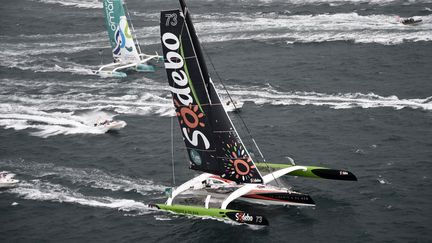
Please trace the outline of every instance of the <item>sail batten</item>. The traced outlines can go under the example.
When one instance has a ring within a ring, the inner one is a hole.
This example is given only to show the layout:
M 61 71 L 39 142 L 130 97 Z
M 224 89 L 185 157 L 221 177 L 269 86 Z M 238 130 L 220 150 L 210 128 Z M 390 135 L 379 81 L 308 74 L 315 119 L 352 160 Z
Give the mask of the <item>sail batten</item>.
M 200 149 L 193 147 L 188 147 L 186 146 L 187 149 L 193 149 L 198 151 L 207 152 L 215 152 L 218 150 L 206 149 Z
M 179 10 L 161 11 L 161 39 L 165 62 L 165 66 L 176 112 L 181 130 L 190 160 L 190 169 L 211 173 L 239 183 L 262 183 L 263 179 L 241 140 L 222 104 L 207 70 L 199 43 L 188 13 L 183 3 L 182 7 L 183 12 Z

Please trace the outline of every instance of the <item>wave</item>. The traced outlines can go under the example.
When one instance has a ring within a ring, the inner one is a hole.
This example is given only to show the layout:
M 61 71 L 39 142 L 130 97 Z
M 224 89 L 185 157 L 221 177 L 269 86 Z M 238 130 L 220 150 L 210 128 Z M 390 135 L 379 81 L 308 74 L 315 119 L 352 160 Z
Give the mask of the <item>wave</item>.
M 114 191 L 123 191 L 125 192 L 134 191 L 142 195 L 146 195 L 163 192 L 165 190 L 166 186 L 156 184 L 151 180 L 147 180 L 138 178 L 134 178 L 118 174 L 108 173 L 98 169 L 82 168 L 74 168 L 55 165 L 51 163 L 33 163 L 22 160 L 20 161 L 0 161 L 0 165 L 7 167 L 12 171 L 21 175 L 25 175 L 30 176 L 38 180 L 42 180 L 47 177 L 54 178 L 58 178 L 69 181 L 75 185 L 107 190 Z
M 114 209 L 126 212 L 135 212 L 138 214 L 147 214 L 154 211 L 145 204 L 144 203 L 129 199 L 118 199 L 110 197 L 91 196 L 87 196 L 64 186 L 40 180 L 33 180 L 29 181 L 21 181 L 17 187 L 9 190 L 6 192 L 15 194 L 22 198 L 29 200 L 46 201 L 65 203 L 77 204 L 85 206 L 93 207 Z
M 171 116 L 175 114 L 167 86 L 150 79 L 144 78 L 140 80 L 133 80 L 126 82 L 119 82 L 115 80 L 76 81 L 60 82 L 56 81 L 20 80 L 0 79 L 1 90 L 0 95 L 0 126 L 17 130 L 30 129 L 33 136 L 47 137 L 61 134 L 65 135 L 74 134 L 102 134 L 106 131 L 93 125 L 96 120 L 104 119 L 112 119 L 116 114 L 135 115 L 148 115 Z M 432 111 L 432 97 L 404 99 L 400 98 L 395 95 L 383 96 L 373 93 L 335 93 L 331 94 L 316 92 L 292 91 L 280 91 L 270 85 L 264 86 L 253 86 L 247 87 L 236 85 L 228 87 L 229 92 L 233 95 L 238 103 L 252 102 L 257 105 L 267 104 L 280 106 L 299 105 L 325 106 L 334 109 L 367 108 L 390 108 L 398 110 L 404 108 L 416 109 L 428 111 Z M 228 100 L 227 95 L 221 92 L 222 100 Z M 16 90 L 21 90 L 17 94 Z
M 78 115 L 71 112 L 48 112 L 32 107 L 7 103 L 5 104 L 0 104 L 0 125 L 7 129 L 10 128 L 17 130 L 31 129 L 36 131 L 29 134 L 45 138 L 51 136 L 62 134 L 64 135 L 77 134 L 102 134 L 106 132 L 106 128 L 94 127 L 94 124 L 98 119 L 94 117 L 102 117 L 105 119 L 111 119 L 115 116 L 104 112 L 95 112 L 85 113 Z
M 342 93 L 330 94 L 314 92 L 295 91 L 291 92 L 284 92 L 275 90 L 273 87 L 269 86 L 264 88 L 260 87 L 247 88 L 254 91 L 245 91 L 240 88 L 234 88 L 230 89 L 230 93 L 236 97 L 241 97 L 241 102 L 252 102 L 258 105 L 266 104 L 277 105 L 303 105 L 326 106 L 335 109 L 364 108 L 392 108 L 397 110 L 405 108 L 418 109 L 429 111 L 432 111 L 432 97 L 411 99 L 401 99 L 394 95 L 388 96 L 382 96 L 372 93 L 362 94 L 364 93 Z
M 386 45 L 393 45 L 407 42 L 432 41 L 432 15 L 425 16 L 421 16 L 424 22 L 423 24 L 415 27 L 402 25 L 396 21 L 396 16 L 388 15 L 369 15 L 365 16 L 354 13 L 323 14 L 315 15 L 286 15 L 273 12 L 274 13 L 257 13 L 253 14 L 237 13 L 232 13 L 227 16 L 223 16 L 218 14 L 210 16 L 212 21 L 204 21 L 196 24 L 199 33 L 204 33 L 201 38 L 205 42 L 219 42 L 235 40 L 282 40 L 288 43 L 310 43 L 332 41 L 351 41 L 355 43 L 374 43 Z
M 94 127 L 95 121 L 103 119 L 111 119 L 118 114 L 130 114 L 139 115 L 158 114 L 162 116 L 170 116 L 174 114 L 172 103 L 165 86 L 148 79 L 121 83 L 116 80 L 76 81 L 61 82 L 55 81 L 19 80 L 0 79 L 2 90 L 0 94 L 0 126 L 17 130 L 30 129 L 32 136 L 47 137 L 61 134 L 65 135 L 74 134 L 101 134 L 107 131 L 98 127 Z
M 243 2 L 250 2 L 273 3 L 287 3 L 299 5 L 316 4 L 329 4 L 335 6 L 333 5 L 350 4 L 368 4 L 379 5 L 398 4 L 409 5 L 413 4 L 426 3 L 431 3 L 432 1 L 430 0 L 415 0 L 417 1 L 411 0 L 407 1 L 401 0 L 240 0 Z
M 278 3 L 298 5 L 305 5 L 328 4 L 335 6 L 345 4 L 363 4 L 380 5 L 399 4 L 408 5 L 424 3 L 432 3 L 432 0 L 411 0 L 407 1 L 401 0 L 236 0 L 241 3 L 260 4 L 273 4 Z M 45 4 L 56 4 L 69 7 L 85 8 L 94 9 L 102 8 L 102 3 L 98 0 L 71 0 L 67 1 L 57 0 L 35 0 L 33 1 L 41 2 Z M 229 3 L 236 2 L 231 0 L 228 1 L 224 0 Z M 208 2 L 213 2 L 216 0 L 205 0 Z M 152 1 L 158 3 L 160 0 L 154 0 Z M 151 0 L 146 2 L 152 2 Z
M 7 193 L 14 194 L 21 198 L 28 200 L 45 201 L 59 203 L 64 203 L 81 205 L 89 207 L 113 209 L 124 212 L 124 216 L 132 216 L 154 214 L 155 220 L 162 221 L 172 220 L 179 217 L 179 215 L 168 211 L 162 214 L 156 214 L 160 211 L 149 206 L 148 204 L 130 199 L 122 199 L 105 196 L 88 196 L 64 186 L 40 180 L 32 180 L 30 181 L 21 181 L 17 187 L 8 190 Z M 213 220 L 225 223 L 229 225 L 237 226 L 242 225 L 229 220 L 217 219 L 212 217 L 202 216 L 184 215 L 184 217 L 195 220 Z M 252 226 L 247 225 L 249 229 L 258 230 L 262 229 L 262 227 Z
M 64 6 L 69 6 L 81 8 L 88 8 L 93 9 L 98 8 L 102 8 L 102 2 L 101 2 L 98 0 L 69 0 L 65 1 L 57 0 L 35 0 L 33 1 L 41 2 L 45 4 L 56 4 Z
M 207 43 L 249 40 L 264 41 L 268 43 L 284 44 L 301 43 L 311 43 L 337 41 L 350 41 L 356 43 L 374 43 L 386 45 L 395 45 L 407 42 L 432 41 L 432 15 L 422 16 L 423 24 L 416 26 L 406 26 L 396 22 L 396 16 L 388 15 L 360 15 L 356 13 L 323 14 L 315 15 L 292 15 L 276 12 L 264 13 L 260 12 L 254 13 L 232 12 L 225 14 L 214 13 L 210 14 L 199 14 L 195 16 L 196 22 L 195 26 L 200 34 L 200 41 Z M 104 30 L 96 33 L 86 34 L 23 35 L 16 37 L 0 36 L 2 44 L 2 55 L 0 59 L 0 66 L 36 72 L 65 72 L 83 75 L 92 75 L 94 70 L 98 69 L 99 60 L 98 55 L 100 49 L 110 53 L 110 47 Z M 156 20 L 153 25 L 136 29 L 136 34 L 143 45 L 160 45 L 159 27 Z M 69 60 L 68 56 L 75 53 L 87 53 L 93 63 L 92 65 Z M 107 63 L 111 61 L 111 56 L 103 62 Z
M 92 207 L 115 209 L 124 212 L 128 212 L 127 216 L 133 216 L 151 213 L 155 210 L 150 208 L 144 202 L 121 198 L 116 198 L 108 196 L 100 196 L 100 192 L 98 196 L 86 195 L 80 192 L 83 187 L 87 187 L 115 191 L 134 191 L 143 195 L 149 195 L 160 194 L 164 191 L 165 187 L 157 184 L 150 180 L 133 178 L 118 174 L 108 173 L 98 169 L 82 168 L 75 168 L 59 166 L 49 163 L 35 163 L 22 160 L 0 161 L 1 167 L 5 168 L 19 175 L 20 182 L 17 187 L 0 193 L 12 193 L 24 199 L 31 200 L 76 204 Z M 55 183 L 59 179 L 66 183 L 73 183 L 72 188 L 61 184 Z

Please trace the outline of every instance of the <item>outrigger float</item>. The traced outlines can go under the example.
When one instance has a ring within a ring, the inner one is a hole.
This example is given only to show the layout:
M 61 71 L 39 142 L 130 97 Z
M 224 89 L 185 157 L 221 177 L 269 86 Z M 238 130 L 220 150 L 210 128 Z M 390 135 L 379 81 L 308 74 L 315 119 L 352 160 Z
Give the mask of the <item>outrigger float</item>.
M 126 7 L 122 0 L 104 0 L 103 3 L 106 26 L 112 50 L 114 62 L 106 65 L 102 65 L 95 73 L 103 77 L 108 77 L 123 78 L 127 76 L 125 71 L 146 72 L 154 72 L 155 70 L 154 66 L 148 63 L 152 60 L 159 61 L 163 58 L 156 53 L 153 55 L 144 54 L 141 52 L 141 48 L 137 39 L 133 32 L 135 32 L 128 11 L 124 11 Z
M 212 80 L 209 76 L 199 41 L 195 32 L 188 9 L 184 0 L 180 0 L 181 10 L 162 11 L 160 24 L 161 30 L 161 38 L 166 70 L 176 112 L 190 162 L 190 169 L 204 172 L 177 187 L 170 189 L 167 200 L 165 204 L 151 204 L 155 208 L 181 214 L 217 218 L 246 224 L 261 225 L 268 225 L 268 221 L 263 215 L 228 208 L 233 201 L 242 201 L 267 205 L 315 206 L 315 203 L 309 195 L 269 184 L 286 175 L 352 181 L 358 180 L 351 172 L 344 170 L 331 169 L 323 167 L 281 164 L 255 163 L 244 145 L 222 103 Z M 267 175 L 261 175 L 265 170 Z

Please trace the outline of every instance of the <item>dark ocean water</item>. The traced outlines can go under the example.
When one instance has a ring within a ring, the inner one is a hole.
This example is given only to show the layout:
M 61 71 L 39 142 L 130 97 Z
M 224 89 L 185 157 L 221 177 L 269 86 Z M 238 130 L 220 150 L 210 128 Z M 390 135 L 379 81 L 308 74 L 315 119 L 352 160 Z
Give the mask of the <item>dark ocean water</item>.
M 103 49 L 103 62 L 111 60 L 100 4 L 97 0 L 18 0 L 1 3 L 0 112 L 0 169 L 14 172 L 21 181 L 17 188 L 0 192 L 0 242 L 11 242 L 305 242 L 431 242 L 432 158 L 432 2 L 428 0 L 411 1 L 393 0 L 357 1 L 287 0 L 188 1 L 197 30 L 207 54 L 233 97 L 244 104 L 241 114 L 268 161 L 276 163 L 288 163 L 287 155 L 299 164 L 348 169 L 358 175 L 358 183 L 289 177 L 282 181 L 296 190 L 310 195 L 318 205 L 314 208 L 269 208 L 258 206 L 253 209 L 267 216 L 271 226 L 264 228 L 234 225 L 209 219 L 192 218 L 149 210 L 146 204 L 165 201 L 164 189 L 172 185 L 171 170 L 171 125 L 172 103 L 167 87 L 166 74 L 161 63 L 153 74 L 132 74 L 122 80 L 101 78 L 90 73 L 100 65 L 99 49 Z M 160 10 L 179 8 L 177 1 L 127 0 L 137 35 L 146 53 L 160 52 L 158 21 Z M 189 170 L 183 143 L 175 121 L 174 132 L 176 181 L 181 184 L 197 173 Z M 91 125 L 98 116 L 112 116 L 127 122 L 127 127 L 117 133 L 104 134 Z M 424 24 L 417 26 L 403 26 L 396 22 L 395 15 L 422 17 Z M 250 151 L 257 153 L 235 113 L 230 114 Z M 249 205 L 235 204 L 246 209 L 251 209 Z M 209 67 L 212 76 L 216 79 L 215 71 Z

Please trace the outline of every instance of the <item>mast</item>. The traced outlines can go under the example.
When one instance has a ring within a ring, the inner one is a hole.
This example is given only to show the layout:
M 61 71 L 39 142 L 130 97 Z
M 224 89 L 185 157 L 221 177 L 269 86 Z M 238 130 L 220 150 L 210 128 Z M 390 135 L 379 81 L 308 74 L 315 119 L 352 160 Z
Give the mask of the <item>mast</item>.
M 192 22 L 189 11 L 186 5 L 184 0 L 179 0 L 183 14 L 185 15 L 185 19 L 186 23 L 189 28 L 189 30 L 196 54 L 199 61 L 200 68 L 202 71 L 204 78 L 205 82 L 208 83 L 209 81 L 209 76 L 207 68 L 199 40 Z
M 138 52 L 138 54 L 140 54 L 142 53 L 140 44 L 136 35 L 136 32 L 133 25 L 131 16 L 129 11 L 128 10 L 126 3 L 123 1 L 122 0 L 122 4 L 124 8 L 125 12 L 127 15 L 127 20 L 129 25 L 130 25 L 132 32 L 133 39 L 135 43 L 136 48 Z

